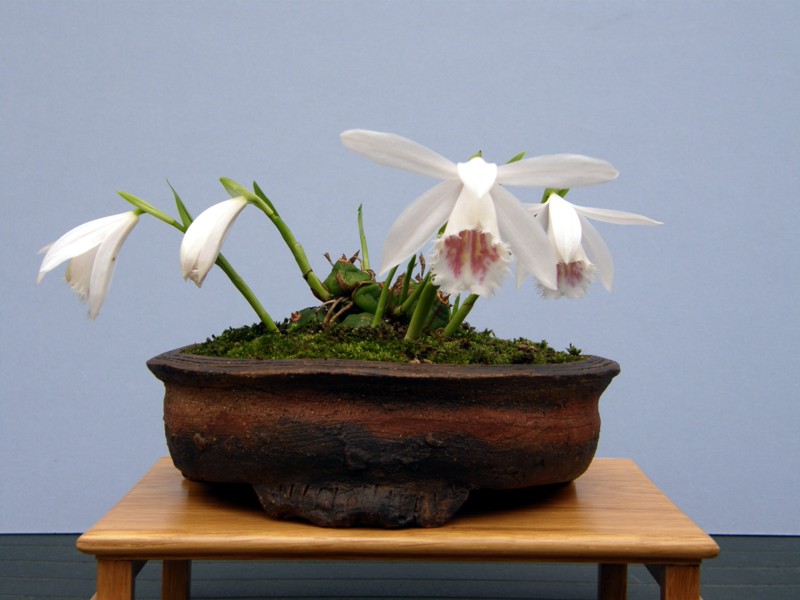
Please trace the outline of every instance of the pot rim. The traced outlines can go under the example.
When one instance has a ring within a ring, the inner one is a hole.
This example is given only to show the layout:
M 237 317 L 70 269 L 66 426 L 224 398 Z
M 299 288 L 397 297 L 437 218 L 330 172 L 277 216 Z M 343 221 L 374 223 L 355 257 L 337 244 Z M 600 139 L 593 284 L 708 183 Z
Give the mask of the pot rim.
M 186 351 L 192 348 L 194 344 L 165 352 L 146 361 L 148 368 L 158 377 L 179 372 L 202 375 L 221 373 L 251 377 L 268 376 L 292 376 L 331 375 L 344 372 L 349 376 L 377 376 L 413 379 L 438 379 L 443 378 L 480 379 L 505 378 L 510 376 L 521 377 L 599 376 L 612 378 L 621 372 L 618 362 L 600 356 L 586 355 L 580 360 L 566 363 L 503 365 L 466 365 L 419 363 L 404 363 L 343 359 L 246 359 L 224 358 L 190 354 Z

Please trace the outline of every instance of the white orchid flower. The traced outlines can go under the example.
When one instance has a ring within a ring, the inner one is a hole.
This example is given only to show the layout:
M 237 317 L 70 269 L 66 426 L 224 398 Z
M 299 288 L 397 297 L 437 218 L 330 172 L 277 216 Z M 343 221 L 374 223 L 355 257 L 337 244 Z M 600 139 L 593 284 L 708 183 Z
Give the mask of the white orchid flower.
M 216 261 L 225 240 L 235 220 L 248 203 L 244 197 L 238 196 L 213 205 L 201 213 L 191 224 L 185 233 L 181 245 L 179 254 L 183 278 L 193 280 L 199 288 Z
M 571 298 L 579 298 L 584 296 L 589 285 L 596 276 L 608 291 L 612 290 L 614 275 L 614 265 L 609 249 L 597 231 L 588 219 L 618 224 L 657 225 L 662 223 L 641 215 L 620 211 L 585 207 L 572 204 L 554 192 L 545 203 L 527 206 L 545 230 L 557 257 L 557 285 L 556 289 L 540 284 L 540 290 L 545 298 L 553 299 L 565 296 Z M 524 279 L 525 273 L 518 270 L 518 282 Z
M 45 253 L 37 278 L 37 283 L 41 282 L 47 273 L 65 261 L 69 261 L 66 273 L 66 279 L 71 289 L 79 295 L 81 302 L 89 302 L 89 317 L 93 319 L 98 315 L 107 294 L 118 254 L 125 240 L 139 220 L 139 213 L 135 210 L 87 222 L 69 231 L 54 242 L 39 251 Z
M 578 155 L 556 155 L 536 157 L 498 166 L 477 156 L 465 163 L 455 163 L 417 143 L 397 135 L 363 130 L 349 130 L 341 134 L 343 145 L 380 164 L 445 180 L 412 202 L 392 225 L 384 245 L 381 272 L 405 261 L 418 252 L 446 221 L 447 225 L 436 244 L 430 264 L 435 283 L 446 293 L 468 292 L 483 295 L 490 294 L 497 289 L 507 274 L 511 253 L 526 272 L 532 273 L 546 287 L 556 290 L 557 284 L 554 251 L 543 230 L 530 216 L 520 201 L 500 184 L 563 189 L 609 181 L 617 177 L 617 171 L 608 162 Z

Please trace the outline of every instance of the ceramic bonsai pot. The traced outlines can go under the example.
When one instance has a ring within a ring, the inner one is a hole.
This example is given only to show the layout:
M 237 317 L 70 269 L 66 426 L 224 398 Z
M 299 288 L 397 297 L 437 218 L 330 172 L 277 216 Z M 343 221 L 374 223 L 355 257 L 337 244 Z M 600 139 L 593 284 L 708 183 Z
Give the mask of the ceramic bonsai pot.
M 176 467 L 189 479 L 208 482 L 252 484 L 267 514 L 281 518 L 301 518 L 318 525 L 336 527 L 362 525 L 388 528 L 443 525 L 455 514 L 473 489 L 503 490 L 569 482 L 583 474 L 594 457 L 600 432 L 599 397 L 619 370 L 617 362 L 591 355 L 573 363 L 549 365 L 465 366 L 324 360 L 232 360 L 193 355 L 179 349 L 150 359 L 147 366 L 165 384 L 164 417 L 168 447 Z

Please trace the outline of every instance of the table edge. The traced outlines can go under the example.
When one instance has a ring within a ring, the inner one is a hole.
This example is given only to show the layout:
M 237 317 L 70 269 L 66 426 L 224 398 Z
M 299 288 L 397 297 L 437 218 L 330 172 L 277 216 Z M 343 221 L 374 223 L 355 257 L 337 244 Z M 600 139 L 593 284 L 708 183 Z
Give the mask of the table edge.
M 464 542 L 476 541 L 465 549 L 459 549 L 439 538 L 426 537 L 426 529 L 373 530 L 367 529 L 329 529 L 308 525 L 308 533 L 300 544 L 291 534 L 274 534 L 265 542 L 263 536 L 237 535 L 237 547 L 232 547 L 230 534 L 182 534 L 178 542 L 170 532 L 146 533 L 139 531 L 96 529 L 102 519 L 77 539 L 76 546 L 81 552 L 101 558 L 121 560 L 172 559 L 178 560 L 195 559 L 223 560 L 228 559 L 323 560 L 459 561 L 480 562 L 612 562 L 665 564 L 670 563 L 695 564 L 719 555 L 719 548 L 716 542 L 679 509 L 675 507 L 697 530 L 697 535 L 650 542 L 638 535 L 586 535 L 581 540 L 582 547 L 576 550 L 574 540 L 568 544 L 555 532 L 550 535 L 540 535 L 531 543 L 515 538 L 512 543 L 502 530 L 480 529 L 459 532 Z M 172 462 L 168 456 L 158 460 L 139 481 L 106 515 L 112 512 L 145 480 L 158 468 L 165 468 L 164 461 Z M 634 468 L 656 488 L 633 460 L 625 458 L 595 458 L 599 463 L 625 462 Z

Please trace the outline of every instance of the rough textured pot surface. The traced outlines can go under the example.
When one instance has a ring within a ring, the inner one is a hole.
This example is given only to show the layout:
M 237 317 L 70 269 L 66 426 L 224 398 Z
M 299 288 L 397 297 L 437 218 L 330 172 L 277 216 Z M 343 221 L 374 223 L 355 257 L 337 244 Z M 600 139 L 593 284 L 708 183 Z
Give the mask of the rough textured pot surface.
M 620 369 L 615 361 L 590 356 L 578 362 L 556 365 L 470 366 L 323 360 L 237 360 L 195 356 L 176 349 L 149 360 L 148 367 L 165 384 L 164 417 L 168 446 L 175 465 L 188 478 L 199 481 L 252 484 L 268 514 L 284 518 L 300 517 L 318 525 L 338 527 L 365 525 L 384 527 L 439 526 L 451 518 L 474 489 L 508 489 L 569 482 L 584 473 L 593 458 L 600 432 L 599 397 Z

